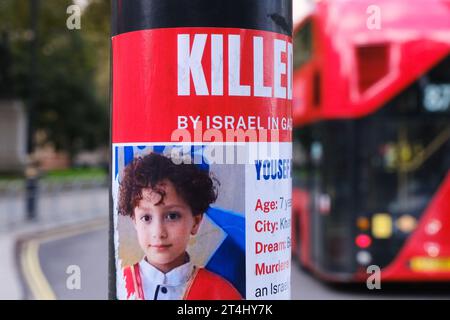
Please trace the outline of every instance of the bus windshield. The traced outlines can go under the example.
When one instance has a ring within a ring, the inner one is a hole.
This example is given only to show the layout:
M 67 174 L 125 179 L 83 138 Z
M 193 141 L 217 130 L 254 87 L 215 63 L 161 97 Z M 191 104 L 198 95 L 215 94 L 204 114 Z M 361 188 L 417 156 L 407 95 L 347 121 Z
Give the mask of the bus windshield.
M 450 169 L 450 56 L 425 74 L 373 114 L 359 119 L 326 120 L 294 130 L 294 147 L 301 151 L 294 153 L 294 168 L 298 186 L 306 188 L 312 194 L 310 228 L 314 228 L 312 243 L 313 259 L 326 271 L 357 271 L 355 239 L 358 233 L 357 219 L 363 217 L 371 221 L 377 215 L 382 215 L 390 220 L 390 230 L 381 232 L 373 229 L 368 230 L 373 239 L 371 250 L 374 264 L 384 267 L 392 261 L 407 238 L 414 230 L 420 218 Z

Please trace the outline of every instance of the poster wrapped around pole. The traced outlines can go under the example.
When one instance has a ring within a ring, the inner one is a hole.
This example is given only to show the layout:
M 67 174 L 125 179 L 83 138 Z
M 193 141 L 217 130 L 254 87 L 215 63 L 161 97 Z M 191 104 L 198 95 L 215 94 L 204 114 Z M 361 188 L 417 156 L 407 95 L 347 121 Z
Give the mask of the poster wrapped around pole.
M 292 88 L 292 0 L 113 0 L 112 71 L 112 89 L 111 236 L 110 297 L 120 299 L 170 300 L 191 299 L 290 299 L 291 244 Z

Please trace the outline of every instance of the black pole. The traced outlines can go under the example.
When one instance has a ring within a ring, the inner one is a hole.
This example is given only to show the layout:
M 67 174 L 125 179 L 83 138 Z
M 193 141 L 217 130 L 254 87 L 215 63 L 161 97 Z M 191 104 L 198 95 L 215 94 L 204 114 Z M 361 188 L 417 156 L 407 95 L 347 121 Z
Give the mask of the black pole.
M 30 159 L 25 173 L 26 179 L 26 208 L 27 220 L 33 220 L 37 218 L 37 210 L 36 206 L 37 202 L 38 176 L 38 170 L 35 163 L 31 160 L 31 156 L 34 151 L 34 143 L 35 123 L 36 107 L 37 87 L 36 89 L 37 77 L 37 67 L 38 37 L 38 23 L 40 4 L 40 0 L 30 0 L 30 10 L 32 37 L 30 48 L 30 62 L 29 85 L 28 114 L 28 120 L 27 151 Z
M 182 27 L 208 27 L 237 28 L 259 30 L 274 32 L 292 36 L 292 0 L 166 0 L 136 0 L 132 1 L 118 0 L 112 0 L 112 30 L 113 36 L 128 32 L 148 29 Z
M 29 93 L 28 116 L 28 133 L 27 150 L 30 155 L 34 150 L 34 143 L 33 139 L 34 133 L 34 119 L 36 99 L 36 87 L 37 65 L 38 34 L 38 18 L 39 14 L 40 0 L 30 0 L 30 13 L 31 21 L 32 39 L 30 45 L 30 62 L 29 85 Z
M 230 28 L 263 31 L 280 34 L 283 36 L 292 37 L 292 0 L 112 0 L 112 36 L 126 37 L 132 33 L 151 29 L 192 28 L 198 27 L 207 28 Z M 118 240 L 114 238 L 116 232 L 114 222 L 118 220 L 117 213 L 113 211 L 112 194 L 110 194 L 110 238 L 109 244 L 110 248 L 109 265 L 109 299 L 117 299 L 116 288 L 117 284 L 116 273 L 116 250 L 115 245 Z M 133 123 L 128 123 L 123 127 L 118 128 L 117 119 L 112 119 L 111 126 L 111 137 L 114 137 L 114 131 L 118 129 L 122 132 L 133 126 Z M 113 159 L 111 151 L 110 167 L 112 172 L 116 176 L 117 159 Z M 112 72 L 111 89 L 123 85 L 118 81 L 113 85 L 115 77 Z M 149 119 L 152 118 L 142 110 L 142 117 Z M 122 143 L 111 139 L 112 151 L 115 147 L 113 143 Z M 112 185 L 116 178 L 112 177 L 109 190 L 113 190 Z M 148 57 L 152 52 L 142 52 L 142 56 Z M 113 115 L 113 100 L 111 99 L 111 115 Z M 163 47 L 168 44 L 163 41 L 158 45 Z M 126 63 L 137 63 L 134 61 L 126 60 Z M 148 123 L 147 128 L 152 128 L 152 123 Z M 131 111 L 125 110 L 128 116 Z M 115 92 L 111 92 L 111 98 L 113 97 Z M 114 56 L 114 49 L 110 55 Z M 154 108 L 152 112 L 159 112 Z M 121 52 L 126 52 L 126 47 Z M 112 64 L 112 70 L 116 67 Z M 214 108 L 213 103 L 209 107 Z
M 113 209 L 114 207 L 112 195 L 112 184 L 110 181 L 109 186 L 109 235 L 108 244 L 109 248 L 108 257 L 108 298 L 111 300 L 117 300 L 116 287 L 116 278 L 115 255 L 114 232 L 114 218 Z M 110 154 L 109 171 L 109 177 L 111 177 L 114 170 L 112 163 L 113 152 L 112 147 L 112 117 L 110 116 L 110 124 L 109 150 Z M 112 59 L 110 59 L 110 90 L 109 94 L 110 104 L 110 115 L 112 114 L 112 98 L 113 94 L 112 90 L 113 86 L 112 67 Z M 111 1 L 111 11 L 112 13 L 111 22 L 114 23 L 114 11 L 115 1 Z M 110 44 L 110 55 L 112 58 L 112 47 Z

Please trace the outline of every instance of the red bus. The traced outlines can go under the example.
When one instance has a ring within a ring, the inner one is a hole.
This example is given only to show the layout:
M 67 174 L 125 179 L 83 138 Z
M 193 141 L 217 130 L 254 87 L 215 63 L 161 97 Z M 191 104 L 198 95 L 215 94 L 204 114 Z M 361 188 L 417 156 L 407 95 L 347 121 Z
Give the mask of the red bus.
M 380 266 L 382 281 L 450 281 L 450 1 L 442 0 L 323 0 L 314 2 L 314 9 L 296 24 L 294 36 L 294 86 L 293 113 L 294 131 L 293 252 L 303 266 L 324 280 L 342 282 L 355 282 L 367 279 L 367 266 L 374 265 Z

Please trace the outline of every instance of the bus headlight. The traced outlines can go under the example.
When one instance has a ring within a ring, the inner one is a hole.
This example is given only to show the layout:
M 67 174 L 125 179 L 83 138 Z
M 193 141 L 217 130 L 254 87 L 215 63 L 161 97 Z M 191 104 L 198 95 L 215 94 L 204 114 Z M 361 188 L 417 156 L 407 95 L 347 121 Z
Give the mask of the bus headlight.
M 359 251 L 356 256 L 356 258 L 357 262 L 361 265 L 368 265 L 371 263 L 372 259 L 372 257 L 370 253 L 366 251 Z

